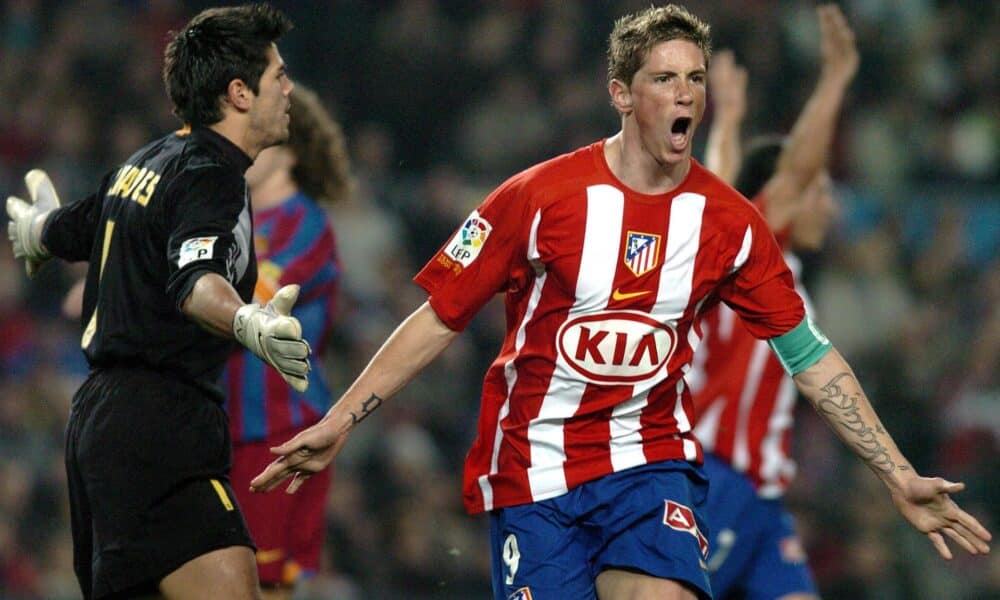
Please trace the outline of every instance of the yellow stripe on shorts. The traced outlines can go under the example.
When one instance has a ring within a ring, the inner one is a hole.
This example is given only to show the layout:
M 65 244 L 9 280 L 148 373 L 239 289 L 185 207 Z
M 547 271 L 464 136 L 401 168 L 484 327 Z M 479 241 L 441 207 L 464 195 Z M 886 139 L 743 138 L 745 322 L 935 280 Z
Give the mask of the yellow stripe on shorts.
M 234 510 L 234 506 L 222 484 L 217 479 L 211 479 L 210 481 L 226 510 L 230 511 Z

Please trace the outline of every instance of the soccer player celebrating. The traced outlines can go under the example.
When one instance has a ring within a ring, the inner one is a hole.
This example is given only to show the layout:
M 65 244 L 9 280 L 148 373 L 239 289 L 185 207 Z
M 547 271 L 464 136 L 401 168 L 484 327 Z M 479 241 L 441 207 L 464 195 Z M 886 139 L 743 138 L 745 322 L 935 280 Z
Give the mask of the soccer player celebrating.
M 298 294 L 294 285 L 279 290 L 265 307 L 248 303 L 257 277 L 250 208 L 243 174 L 261 150 L 288 139 L 290 82 L 275 42 L 292 26 L 285 16 L 265 4 L 204 10 L 173 36 L 165 51 L 164 82 L 176 113 L 189 127 L 144 146 L 103 179 L 95 194 L 63 208 L 44 172 L 31 170 L 26 178 L 32 203 L 8 197 L 9 232 L 16 256 L 24 258 L 29 276 L 53 256 L 69 261 L 90 260 L 83 301 L 81 345 L 92 371 L 73 399 L 65 452 L 74 547 L 74 568 L 85 598 L 132 597 L 156 594 L 179 599 L 260 599 L 251 538 L 228 481 L 231 449 L 219 378 L 234 339 L 276 368 L 295 389 L 307 389 L 309 345 L 302 339 L 300 323 L 288 314 Z
M 692 431 L 693 406 L 684 378 L 699 337 L 698 316 L 720 300 L 732 307 L 755 337 L 767 339 L 804 394 L 858 455 L 880 475 L 900 511 L 946 555 L 945 534 L 973 553 L 988 551 L 989 532 L 947 497 L 962 486 L 917 476 L 885 431 L 845 361 L 808 318 L 780 250 L 758 210 L 691 157 L 692 137 L 704 113 L 710 48 L 709 27 L 680 6 L 649 8 L 617 20 L 609 43 L 608 92 L 622 123 L 618 134 L 537 165 L 510 178 L 487 197 L 415 278 L 430 298 L 396 329 L 365 369 L 320 422 L 273 450 L 279 456 L 252 483 L 264 492 L 291 478 L 287 491 L 294 492 L 310 474 L 326 467 L 346 442 L 351 431 L 438 355 L 496 293 L 505 293 L 507 329 L 499 354 L 485 376 L 477 437 L 465 463 L 464 499 L 469 512 L 489 511 L 495 598 L 710 598 L 703 506 L 707 492 L 700 446 Z
M 254 215 L 258 276 L 253 299 L 265 305 L 282 286 L 295 282 L 301 285 L 300 298 L 291 313 L 302 325 L 303 336 L 318 355 L 325 345 L 333 319 L 340 269 L 333 231 L 322 205 L 341 200 L 350 190 L 349 162 L 340 126 L 330 117 L 316 94 L 298 83 L 291 93 L 289 142 L 263 150 L 246 173 Z M 325 502 L 330 483 L 329 469 L 316 474 L 310 486 L 297 495 L 249 493 L 250 479 L 273 459 L 267 449 L 319 420 L 329 407 L 332 396 L 319 368 L 313 371 L 308 389 L 301 393 L 284 384 L 279 373 L 258 360 L 249 350 L 243 349 L 230 357 L 223 377 L 233 451 L 232 485 L 257 548 L 257 567 L 265 598 L 290 598 L 297 581 L 317 571 L 324 534 Z

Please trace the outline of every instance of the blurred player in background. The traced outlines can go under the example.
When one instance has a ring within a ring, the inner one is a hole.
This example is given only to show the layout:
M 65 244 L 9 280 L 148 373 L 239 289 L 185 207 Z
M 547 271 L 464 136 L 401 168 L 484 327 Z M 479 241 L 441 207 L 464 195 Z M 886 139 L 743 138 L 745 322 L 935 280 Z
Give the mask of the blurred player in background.
M 171 599 L 260 598 L 252 541 L 228 481 L 231 448 L 219 379 L 234 339 L 280 370 L 284 379 L 301 390 L 307 387 L 309 348 L 289 311 L 297 296 L 294 286 L 279 291 L 266 307 L 249 303 L 257 274 L 244 172 L 262 149 L 288 140 L 288 96 L 293 89 L 275 42 L 292 27 L 286 16 L 269 6 L 257 5 L 204 10 L 173 36 L 165 51 L 164 82 L 176 114 L 189 127 L 148 144 L 104 178 L 95 194 L 63 208 L 45 172 L 34 170 L 25 177 L 32 203 L 8 197 L 9 232 L 16 256 L 24 258 L 29 276 L 54 255 L 68 261 L 90 260 L 83 298 L 81 345 L 92 370 L 72 400 L 65 453 L 74 549 L 74 568 L 85 598 L 136 597 L 159 593 Z
M 246 174 L 255 221 L 254 243 L 258 260 L 258 277 L 253 299 L 260 304 L 267 303 L 278 289 L 292 282 L 300 283 L 301 293 L 292 313 L 301 323 L 304 338 L 319 355 L 331 330 L 341 272 L 333 232 L 323 206 L 343 199 L 351 190 L 350 166 L 340 125 L 332 119 L 315 93 L 298 83 L 291 94 L 289 142 L 262 151 Z M 224 378 L 233 450 L 232 484 L 256 545 L 258 570 L 265 598 L 290 598 L 297 579 L 316 573 L 323 541 L 325 501 L 330 482 L 330 469 L 316 474 L 310 486 L 298 494 L 249 494 L 250 479 L 273 459 L 268 449 L 319 420 L 330 406 L 331 394 L 320 369 L 313 370 L 308 390 L 299 393 L 284 383 L 279 373 L 255 358 L 249 351 L 242 350 L 229 358 Z
M 703 506 L 707 490 L 701 448 L 692 432 L 693 404 L 683 378 L 698 342 L 698 314 L 720 300 L 736 310 L 756 337 L 767 339 L 815 408 L 886 485 L 897 508 L 947 556 L 946 534 L 971 553 L 988 552 L 989 532 L 947 497 L 963 485 L 917 476 L 882 425 L 845 361 L 809 319 L 767 222 L 744 198 L 691 158 L 692 137 L 704 113 L 710 46 L 708 26 L 679 6 L 652 7 L 617 20 L 609 41 L 608 92 L 623 126 L 618 134 L 527 169 L 496 188 L 415 278 L 430 298 L 398 327 L 351 386 L 320 422 L 272 451 L 279 456 L 251 485 L 264 492 L 291 478 L 287 491 L 295 492 L 311 474 L 327 468 L 353 429 L 441 353 L 495 293 L 505 293 L 507 330 L 499 355 L 485 376 L 477 438 L 466 460 L 464 498 L 469 512 L 490 512 L 495 599 L 614 599 L 710 597 Z
M 705 448 L 705 470 L 711 482 L 705 513 L 712 532 L 709 566 L 715 597 L 808 599 L 818 596 L 804 553 L 781 497 L 796 469 L 790 457 L 790 438 L 797 389 L 765 342 L 755 338 L 732 309 L 720 305 L 703 317 L 703 336 L 690 377 L 698 420 L 694 432 Z M 791 251 L 818 251 L 838 211 L 827 169 L 828 157 L 844 96 L 857 71 L 859 60 L 853 32 L 835 4 L 817 7 L 822 62 L 817 84 L 787 139 L 765 138 L 750 145 L 745 158 L 740 155 L 740 129 L 746 108 L 746 75 L 729 54 L 719 56 L 709 73 L 715 112 L 707 149 L 707 166 L 753 201 L 784 248 L 786 259 L 809 314 L 813 312 L 800 280 L 801 263 Z

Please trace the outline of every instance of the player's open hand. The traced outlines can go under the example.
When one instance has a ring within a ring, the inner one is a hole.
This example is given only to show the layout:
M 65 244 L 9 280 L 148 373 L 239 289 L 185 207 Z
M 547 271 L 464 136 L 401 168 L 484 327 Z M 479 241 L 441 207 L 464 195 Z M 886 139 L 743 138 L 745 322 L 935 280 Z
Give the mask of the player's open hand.
M 285 491 L 294 494 L 310 475 L 328 467 L 345 443 L 347 438 L 346 432 L 337 431 L 330 420 L 325 418 L 281 445 L 269 450 L 279 456 L 251 481 L 250 488 L 252 492 L 269 492 L 288 478 L 293 478 Z
M 964 483 L 953 483 L 940 478 L 915 477 L 907 481 L 900 490 L 892 494 L 892 498 L 898 509 L 910 522 L 916 528 L 927 535 L 941 556 L 951 560 L 952 554 L 943 537 L 948 537 L 971 554 L 987 554 L 990 550 L 988 543 L 992 537 L 989 531 L 972 516 L 964 511 L 948 495 L 964 490 Z
M 860 59 L 855 40 L 855 36 L 840 8 L 835 3 L 816 7 L 821 39 L 820 44 L 822 59 L 822 69 L 824 74 L 836 77 L 845 85 L 852 80 L 858 69 Z

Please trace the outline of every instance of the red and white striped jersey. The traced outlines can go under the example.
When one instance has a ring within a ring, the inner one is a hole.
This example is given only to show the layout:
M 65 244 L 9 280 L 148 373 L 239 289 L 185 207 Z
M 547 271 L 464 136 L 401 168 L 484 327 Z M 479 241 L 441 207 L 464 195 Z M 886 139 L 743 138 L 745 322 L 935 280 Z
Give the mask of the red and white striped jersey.
M 765 339 L 786 333 L 800 323 L 805 313 L 780 251 L 763 218 L 749 202 L 694 161 L 684 182 L 669 194 L 647 195 L 630 190 L 613 175 L 605 161 L 603 140 L 518 173 L 494 191 L 414 279 L 430 293 L 429 303 L 446 325 L 460 331 L 495 293 L 505 292 L 507 331 L 499 354 L 485 376 L 477 437 L 466 459 L 463 494 L 467 510 L 474 512 L 554 498 L 582 483 L 638 465 L 672 459 L 701 462 L 701 449 L 692 433 L 692 401 L 683 378 L 699 340 L 695 314 L 721 300 L 735 308 L 755 335 Z
M 759 495 L 767 499 L 782 496 L 795 474 L 796 466 L 790 455 L 791 432 L 797 391 L 793 379 L 786 374 L 779 361 L 767 344 L 749 333 L 736 313 L 725 306 L 717 306 L 705 314 L 701 324 L 703 339 L 694 359 L 694 365 L 687 377 L 693 395 L 697 420 L 695 434 L 707 452 L 711 452 L 751 479 Z M 785 253 L 785 259 L 796 281 L 796 287 L 808 312 L 812 313 L 808 298 L 798 281 L 802 263 L 792 253 Z M 760 205 L 762 198 L 755 198 L 755 204 Z

